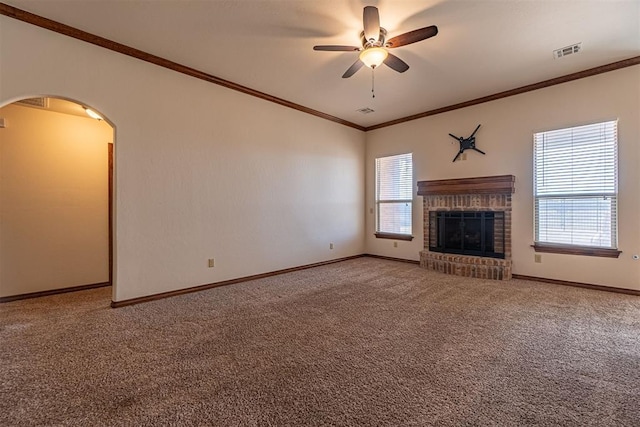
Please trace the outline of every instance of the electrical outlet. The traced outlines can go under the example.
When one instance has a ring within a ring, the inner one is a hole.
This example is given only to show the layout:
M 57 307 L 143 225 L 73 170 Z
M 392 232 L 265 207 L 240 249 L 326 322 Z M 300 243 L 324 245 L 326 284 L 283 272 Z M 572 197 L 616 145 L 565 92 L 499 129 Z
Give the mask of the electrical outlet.
M 212 258 L 210 259 L 208 259 L 208 266 L 209 268 L 213 268 L 215 266 L 214 259 Z
M 334 249 L 334 244 L 332 243 L 329 244 L 329 249 L 332 249 L 330 250 Z
M 398 246 L 398 242 L 393 241 L 395 242 L 393 242 L 393 247 L 397 248 Z
M 540 254 L 536 254 L 535 253 L 534 258 L 535 263 L 542 263 L 542 256 Z

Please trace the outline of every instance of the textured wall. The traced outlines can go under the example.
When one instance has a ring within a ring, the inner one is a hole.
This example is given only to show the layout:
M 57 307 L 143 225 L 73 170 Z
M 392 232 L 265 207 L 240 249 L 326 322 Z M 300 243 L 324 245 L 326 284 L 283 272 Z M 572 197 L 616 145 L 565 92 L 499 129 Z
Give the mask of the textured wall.
M 640 65 L 519 95 L 421 119 L 367 133 L 366 252 L 417 260 L 423 246 L 422 199 L 416 195 L 414 201 L 414 241 L 399 242 L 396 249 L 389 240 L 376 239 L 373 235 L 375 224 L 371 209 L 374 205 L 374 161 L 376 157 L 413 151 L 415 181 L 513 174 L 516 178 L 513 200 L 513 273 L 562 280 L 629 288 L 640 289 L 640 261 L 632 260 L 632 255 L 640 253 L 640 229 L 639 225 L 640 197 Z M 619 231 L 618 248 L 624 252 L 616 259 L 544 253 L 540 264 L 534 262 L 533 239 L 533 175 L 532 139 L 535 132 L 613 119 L 619 119 Z M 468 136 L 478 124 L 483 124 L 476 136 L 476 144 L 486 155 L 467 150 L 467 160 L 451 163 L 459 144 L 448 135 Z
M 0 16 L 0 105 L 35 94 L 59 95 L 84 102 L 104 114 L 115 125 L 116 243 L 114 301 L 122 300 L 363 253 L 364 207 L 364 134 L 356 130 L 180 74 L 38 28 Z M 207 268 L 208 258 L 215 258 L 215 268 Z

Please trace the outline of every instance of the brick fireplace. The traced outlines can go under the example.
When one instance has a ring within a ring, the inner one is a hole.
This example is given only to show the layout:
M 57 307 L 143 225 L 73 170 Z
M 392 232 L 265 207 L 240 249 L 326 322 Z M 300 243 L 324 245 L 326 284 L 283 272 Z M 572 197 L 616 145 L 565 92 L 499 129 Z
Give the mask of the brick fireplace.
M 418 182 L 418 195 L 423 197 L 424 248 L 420 253 L 420 265 L 424 268 L 454 275 L 501 280 L 509 280 L 511 276 L 512 259 L 511 248 L 511 199 L 514 192 L 515 177 L 511 175 Z M 452 228 L 452 218 L 461 225 L 472 224 L 458 230 Z M 485 218 L 491 218 L 491 230 L 484 231 Z M 482 224 L 482 228 L 475 229 L 475 224 Z M 497 224 L 494 230 L 494 220 Z M 482 233 L 483 238 L 477 237 Z

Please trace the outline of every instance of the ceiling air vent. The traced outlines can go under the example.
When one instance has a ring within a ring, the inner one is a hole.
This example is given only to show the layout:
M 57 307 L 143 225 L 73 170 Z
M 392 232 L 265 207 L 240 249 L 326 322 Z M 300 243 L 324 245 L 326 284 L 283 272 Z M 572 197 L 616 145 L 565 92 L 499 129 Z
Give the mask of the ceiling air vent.
M 569 55 L 573 54 L 578 53 L 581 51 L 581 46 L 582 42 L 575 44 L 558 49 L 553 51 L 554 58 L 556 59 Z
M 369 114 L 374 112 L 375 110 L 372 109 L 368 107 L 364 107 L 366 108 L 362 108 L 355 111 L 357 111 L 363 114 Z
M 40 98 L 31 98 L 18 101 L 15 103 L 17 104 L 34 107 L 41 108 L 48 108 L 49 105 L 48 98 L 42 97 L 38 97 Z

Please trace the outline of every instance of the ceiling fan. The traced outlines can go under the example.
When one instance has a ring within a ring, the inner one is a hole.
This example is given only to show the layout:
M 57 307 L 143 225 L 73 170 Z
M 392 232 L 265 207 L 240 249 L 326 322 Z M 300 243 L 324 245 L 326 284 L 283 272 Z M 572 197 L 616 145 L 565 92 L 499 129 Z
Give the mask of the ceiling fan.
M 434 25 L 414 30 L 386 40 L 387 30 L 380 26 L 379 13 L 377 8 L 373 6 L 366 6 L 363 11 L 363 30 L 360 35 L 362 47 L 337 45 L 324 45 L 314 46 L 313 49 L 319 51 L 360 51 L 359 59 L 345 71 L 341 78 L 348 78 L 353 75 L 364 65 L 374 69 L 383 63 L 399 73 L 403 73 L 409 69 L 409 65 L 401 59 L 387 51 L 388 50 L 427 39 L 437 35 L 438 29 Z

